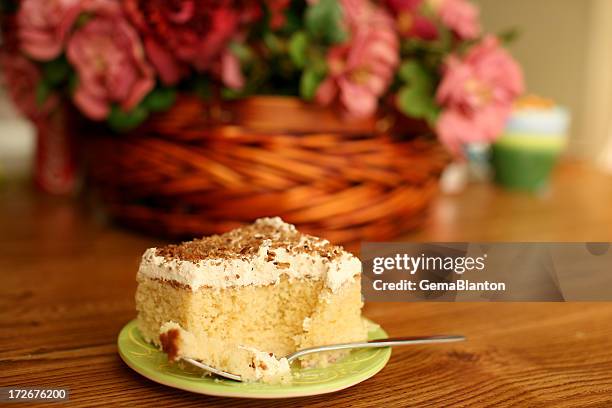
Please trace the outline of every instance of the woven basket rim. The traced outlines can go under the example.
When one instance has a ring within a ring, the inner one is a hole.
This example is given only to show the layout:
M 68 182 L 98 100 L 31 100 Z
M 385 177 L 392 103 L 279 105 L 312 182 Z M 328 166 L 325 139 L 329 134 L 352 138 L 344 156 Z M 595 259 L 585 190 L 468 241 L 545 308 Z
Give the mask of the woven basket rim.
M 91 138 L 94 160 L 89 175 L 109 211 L 124 224 L 161 235 L 184 238 L 219 233 L 264 216 L 279 216 L 308 232 L 344 244 L 368 240 L 384 240 L 421 223 L 426 209 L 436 190 L 437 179 L 446 159 L 440 153 L 440 144 L 426 137 L 398 139 L 376 129 L 376 120 L 348 121 L 330 109 L 307 103 L 297 98 L 281 96 L 257 96 L 216 105 L 207 105 L 200 99 L 180 96 L 175 108 L 154 118 L 146 125 L 137 129 L 128 137 L 112 138 L 105 134 Z M 230 118 L 223 109 L 232 109 Z
M 380 128 L 382 115 L 378 113 L 364 117 L 355 117 L 334 106 L 322 106 L 293 96 L 273 95 L 255 95 L 233 100 L 218 100 L 207 102 L 196 96 L 186 94 L 180 96 L 177 106 L 167 112 L 156 116 L 156 123 L 167 118 L 173 119 L 177 112 L 189 105 L 191 110 L 199 106 L 207 115 L 209 121 L 207 125 L 211 127 L 220 126 L 239 126 L 242 131 L 246 130 L 255 132 L 274 133 L 306 133 L 310 134 L 321 133 L 380 133 Z

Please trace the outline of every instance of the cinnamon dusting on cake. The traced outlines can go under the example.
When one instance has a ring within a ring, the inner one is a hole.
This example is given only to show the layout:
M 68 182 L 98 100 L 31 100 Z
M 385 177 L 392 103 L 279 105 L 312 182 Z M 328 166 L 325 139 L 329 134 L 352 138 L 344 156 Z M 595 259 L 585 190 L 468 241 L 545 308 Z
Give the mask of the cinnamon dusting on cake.
M 210 259 L 248 259 L 256 255 L 263 244 L 267 242 L 269 249 L 267 253 L 267 261 L 272 262 L 276 255 L 273 249 L 284 248 L 291 254 L 297 254 L 304 253 L 323 257 L 331 261 L 341 256 L 344 251 L 342 247 L 334 245 L 326 240 L 299 232 L 293 225 L 284 223 L 279 217 L 258 219 L 255 223 L 236 229 L 221 235 L 215 235 L 175 245 L 170 245 L 156 249 L 156 254 L 169 260 L 176 259 L 194 262 Z

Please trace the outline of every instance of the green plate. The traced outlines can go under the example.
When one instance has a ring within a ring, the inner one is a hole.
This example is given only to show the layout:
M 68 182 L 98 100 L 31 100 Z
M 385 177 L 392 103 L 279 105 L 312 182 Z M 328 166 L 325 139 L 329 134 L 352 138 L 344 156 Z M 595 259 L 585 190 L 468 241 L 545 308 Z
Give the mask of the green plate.
M 371 349 L 357 349 L 344 359 L 325 368 L 291 368 L 295 378 L 291 384 L 283 385 L 274 385 L 259 383 L 242 383 L 210 376 L 202 376 L 202 371 L 188 367 L 181 368 L 178 364 L 169 364 L 166 355 L 143 339 L 133 319 L 122 329 L 118 338 L 119 354 L 128 366 L 143 376 L 161 384 L 197 393 L 217 396 L 251 398 L 285 398 L 316 395 L 338 391 L 362 382 L 379 372 L 387 363 L 391 354 L 391 348 Z M 372 329 L 368 336 L 370 340 L 388 337 L 386 332 L 377 325 L 371 325 Z

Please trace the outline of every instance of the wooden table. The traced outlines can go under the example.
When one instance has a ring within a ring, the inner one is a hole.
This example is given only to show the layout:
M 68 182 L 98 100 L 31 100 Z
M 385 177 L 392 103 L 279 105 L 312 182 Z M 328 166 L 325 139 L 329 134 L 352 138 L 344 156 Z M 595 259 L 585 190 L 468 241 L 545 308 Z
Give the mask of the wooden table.
M 0 186 L 0 385 L 70 387 L 72 405 L 90 406 L 95 405 L 256 406 L 287 407 L 288 401 L 263 401 L 211 398 L 156 385 L 127 368 L 117 355 L 116 336 L 122 326 L 134 316 L 135 272 L 143 249 L 160 242 L 110 225 L 80 200 L 43 196 L 13 182 Z M 334 394 L 289 401 L 291 405 L 315 407 L 340 406 L 535 406 L 612 406 L 612 303 L 516 304 L 472 303 L 367 304 L 364 314 L 383 325 L 392 336 L 440 333 L 463 333 L 469 337 L 469 342 L 426 347 L 397 348 L 386 368 L 375 377 L 355 387 Z M 440 198 L 434 207 L 431 219 L 424 231 L 405 237 L 409 240 L 612 240 L 612 178 L 578 164 L 560 167 L 552 190 L 540 197 L 502 191 L 489 186 L 472 186 L 463 195 Z

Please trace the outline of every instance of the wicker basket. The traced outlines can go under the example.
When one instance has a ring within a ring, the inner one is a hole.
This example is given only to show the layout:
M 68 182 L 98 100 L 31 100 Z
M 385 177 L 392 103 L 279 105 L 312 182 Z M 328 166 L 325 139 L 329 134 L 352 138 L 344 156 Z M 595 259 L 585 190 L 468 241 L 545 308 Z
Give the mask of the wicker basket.
M 89 177 L 113 216 L 124 224 L 161 236 L 183 238 L 223 232 L 259 217 L 278 216 L 307 232 L 327 237 L 330 241 L 352 246 L 360 241 L 389 239 L 420 224 L 430 201 L 436 192 L 438 177 L 448 157 L 431 137 L 414 137 L 400 142 L 377 130 L 383 121 L 369 120 L 348 120 L 332 110 L 309 105 L 293 98 L 277 97 L 258 97 L 221 105 L 207 105 L 197 98 L 182 96 L 170 111 L 155 116 L 130 134 L 116 135 L 87 128 L 90 145 Z

